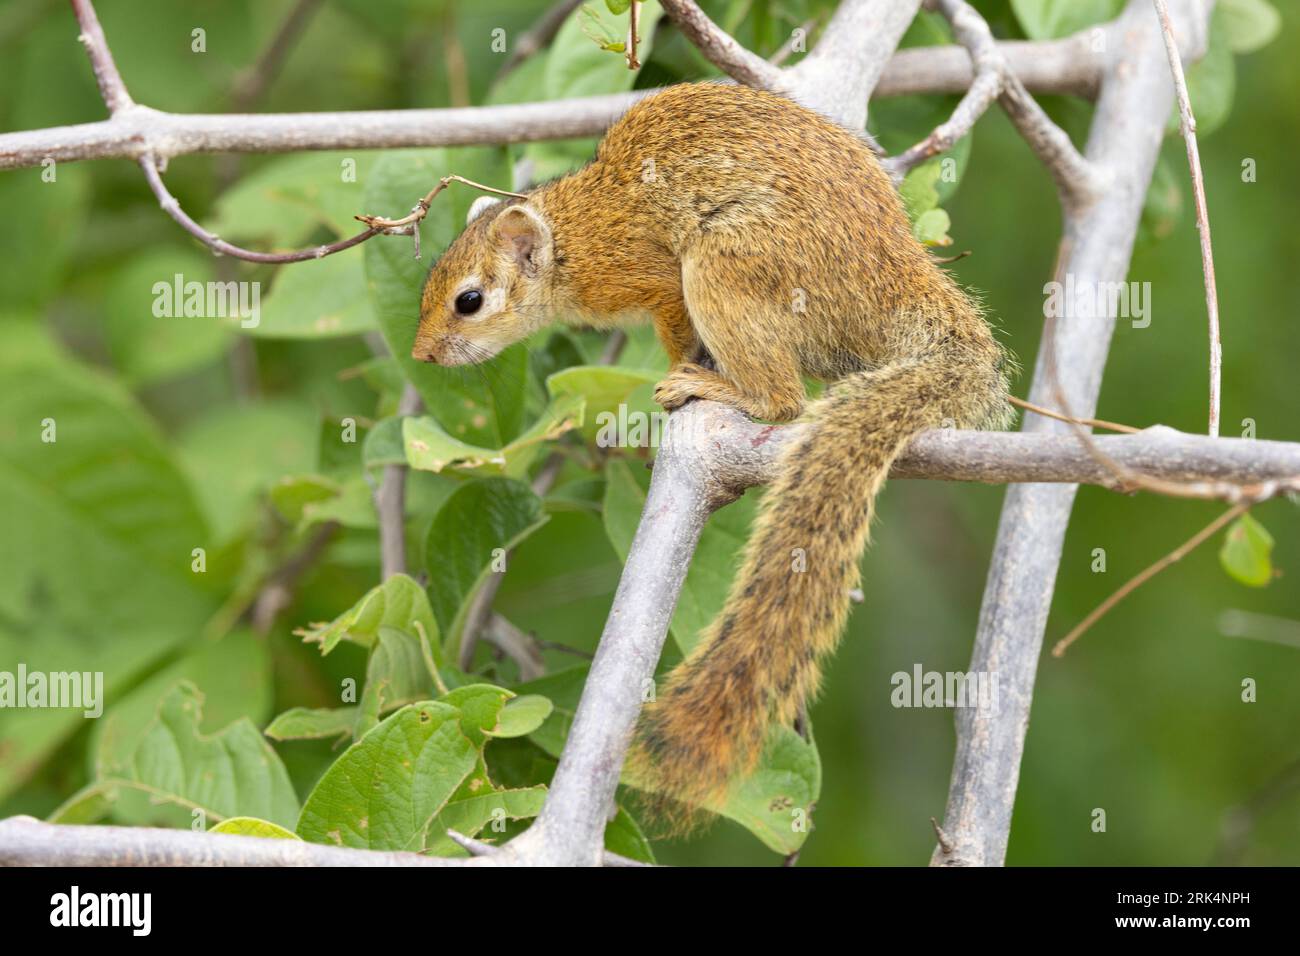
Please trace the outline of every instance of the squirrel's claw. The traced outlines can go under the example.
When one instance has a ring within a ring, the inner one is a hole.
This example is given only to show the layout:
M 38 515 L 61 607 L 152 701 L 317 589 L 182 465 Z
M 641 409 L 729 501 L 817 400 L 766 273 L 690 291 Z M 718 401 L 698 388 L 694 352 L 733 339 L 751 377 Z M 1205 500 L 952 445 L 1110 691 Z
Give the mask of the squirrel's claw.
M 667 377 L 656 385 L 653 396 L 655 402 L 668 411 L 681 407 L 685 402 L 694 397 L 705 397 L 703 390 L 707 379 L 711 373 L 700 365 L 693 363 L 684 363 L 673 368 Z

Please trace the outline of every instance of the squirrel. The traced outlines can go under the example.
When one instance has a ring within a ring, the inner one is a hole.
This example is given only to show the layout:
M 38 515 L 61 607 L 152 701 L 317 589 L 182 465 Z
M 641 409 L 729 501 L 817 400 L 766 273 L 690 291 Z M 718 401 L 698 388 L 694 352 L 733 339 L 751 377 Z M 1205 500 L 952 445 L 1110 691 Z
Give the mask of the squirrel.
M 413 358 L 449 366 L 484 361 L 555 319 L 606 329 L 649 317 L 671 368 L 654 392 L 655 400 L 670 412 L 694 397 L 729 404 L 758 419 L 785 423 L 807 413 L 808 431 L 783 451 L 723 609 L 641 715 L 630 756 L 631 777 L 660 804 L 681 807 L 682 830 L 693 826 L 698 808 L 717 804 L 733 780 L 754 768 L 773 720 L 790 724 L 819 685 L 819 661 L 833 650 L 844 627 L 877 495 L 896 456 L 921 430 L 1007 426 L 1010 361 L 976 304 L 917 241 L 893 184 L 863 137 L 782 96 L 737 85 L 702 83 L 669 87 L 638 102 L 608 129 L 591 164 L 516 198 L 487 202 L 431 269 L 423 289 Z M 808 405 L 803 376 L 834 383 Z M 806 570 L 791 570 L 801 554 Z

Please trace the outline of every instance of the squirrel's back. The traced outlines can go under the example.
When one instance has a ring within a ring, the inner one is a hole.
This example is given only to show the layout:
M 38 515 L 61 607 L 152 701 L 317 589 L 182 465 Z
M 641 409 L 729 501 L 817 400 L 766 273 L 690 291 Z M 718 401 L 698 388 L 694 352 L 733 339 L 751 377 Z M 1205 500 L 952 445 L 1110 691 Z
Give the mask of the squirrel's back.
M 762 260 L 762 270 L 745 270 L 742 295 L 793 306 L 805 319 L 791 328 L 807 374 L 831 380 L 843 372 L 880 363 L 911 349 L 915 327 L 901 328 L 894 320 L 919 311 L 984 326 L 971 301 L 912 236 L 910 221 L 892 183 L 865 139 L 783 96 L 738 85 L 703 83 L 670 87 L 640 101 L 609 129 L 589 167 L 540 189 L 536 199 L 568 239 L 564 257 L 574 288 L 589 288 L 588 299 L 601 296 L 592 275 L 618 299 L 663 300 L 680 288 L 682 260 L 707 237 L 710 259 Z M 636 288 L 627 288 L 629 272 L 635 273 Z

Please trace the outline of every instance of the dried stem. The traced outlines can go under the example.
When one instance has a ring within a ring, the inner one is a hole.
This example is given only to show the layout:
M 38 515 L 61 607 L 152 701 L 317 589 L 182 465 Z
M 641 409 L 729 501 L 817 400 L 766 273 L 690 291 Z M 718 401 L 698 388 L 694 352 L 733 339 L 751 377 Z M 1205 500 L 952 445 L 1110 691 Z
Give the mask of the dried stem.
M 405 490 L 408 467 L 402 464 L 390 464 L 384 466 L 380 483 L 374 494 L 374 502 L 379 523 L 381 562 L 381 575 L 383 580 L 406 571 L 405 508 Z M 417 415 L 422 406 L 419 392 L 408 382 L 404 387 L 399 402 L 397 412 L 399 416 Z
M 1140 429 L 1130 426 L 1093 418 L 1076 418 L 1023 399 L 1010 395 L 1008 399 L 1010 403 L 1029 411 L 1057 420 L 1082 426 L 1102 428 L 1106 430 L 1123 433 L 1133 434 L 1140 433 Z
M 1223 527 L 1250 509 L 1250 504 L 1239 504 L 1223 513 L 1181 545 L 1133 577 L 1113 593 L 1087 616 L 1063 638 L 1054 645 L 1052 655 L 1058 658 L 1063 656 L 1068 647 L 1072 644 L 1125 597 L 1137 588 L 1166 568 L 1180 560 Z
M 1219 435 L 1222 351 L 1216 281 L 1206 195 L 1196 133 L 1197 127 L 1190 100 L 1180 54 L 1177 46 L 1166 0 L 1153 0 L 1160 21 L 1166 50 L 1173 78 L 1179 110 L 1181 135 L 1185 143 L 1194 195 L 1196 218 L 1201 250 L 1208 321 L 1209 349 L 1209 392 L 1208 435 Z
M 634 0 L 629 7 L 629 26 L 626 44 L 626 57 L 628 69 L 634 71 L 640 69 L 641 64 L 637 56 L 637 51 L 639 40 L 639 17 L 641 4 L 638 0 Z

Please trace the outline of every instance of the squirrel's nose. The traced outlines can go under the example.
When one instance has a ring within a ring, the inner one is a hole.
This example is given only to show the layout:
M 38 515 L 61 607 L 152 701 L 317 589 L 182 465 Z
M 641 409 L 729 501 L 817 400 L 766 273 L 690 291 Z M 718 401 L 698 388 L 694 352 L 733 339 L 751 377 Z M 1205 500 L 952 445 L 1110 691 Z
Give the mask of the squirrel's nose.
M 434 349 L 425 347 L 423 348 L 417 345 L 412 351 L 412 358 L 416 360 L 429 363 L 438 364 L 438 359 Z

